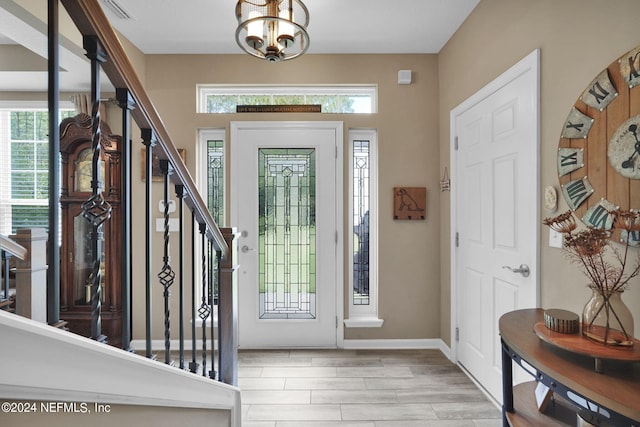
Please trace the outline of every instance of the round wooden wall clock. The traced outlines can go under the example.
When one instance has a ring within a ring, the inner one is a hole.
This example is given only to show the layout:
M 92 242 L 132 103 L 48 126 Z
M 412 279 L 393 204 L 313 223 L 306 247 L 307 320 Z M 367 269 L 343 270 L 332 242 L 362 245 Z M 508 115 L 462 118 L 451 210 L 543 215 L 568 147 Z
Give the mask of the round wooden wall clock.
M 613 220 L 610 211 L 618 209 L 640 209 L 640 46 L 623 55 L 599 73 L 587 87 L 571 109 L 563 126 L 557 156 L 558 173 L 563 196 L 569 206 L 586 225 L 612 230 Z M 640 245 L 640 233 L 629 238 L 633 245 Z M 616 235 L 616 239 L 624 239 L 627 237 Z

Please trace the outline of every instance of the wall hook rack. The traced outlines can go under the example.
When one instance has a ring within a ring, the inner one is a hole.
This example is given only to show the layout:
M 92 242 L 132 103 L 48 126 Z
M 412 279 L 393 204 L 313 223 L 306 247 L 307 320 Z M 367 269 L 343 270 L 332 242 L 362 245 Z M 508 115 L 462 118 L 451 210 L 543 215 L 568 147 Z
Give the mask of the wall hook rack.
M 444 174 L 442 179 L 440 182 L 440 188 L 441 192 L 450 191 L 450 180 L 449 176 L 448 169 L 446 166 L 444 169 Z

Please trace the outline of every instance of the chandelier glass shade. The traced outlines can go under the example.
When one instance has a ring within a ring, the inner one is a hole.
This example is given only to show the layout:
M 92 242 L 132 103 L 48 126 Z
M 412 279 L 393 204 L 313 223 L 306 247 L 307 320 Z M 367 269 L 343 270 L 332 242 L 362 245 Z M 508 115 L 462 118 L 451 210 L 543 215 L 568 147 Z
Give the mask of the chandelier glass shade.
M 309 22 L 309 15 L 308 10 L 301 0 L 239 0 L 236 6 L 236 15 L 238 22 L 238 26 L 236 30 L 236 41 L 241 48 L 252 56 L 272 62 L 276 62 L 293 59 L 305 53 L 309 46 L 309 37 L 306 29 Z

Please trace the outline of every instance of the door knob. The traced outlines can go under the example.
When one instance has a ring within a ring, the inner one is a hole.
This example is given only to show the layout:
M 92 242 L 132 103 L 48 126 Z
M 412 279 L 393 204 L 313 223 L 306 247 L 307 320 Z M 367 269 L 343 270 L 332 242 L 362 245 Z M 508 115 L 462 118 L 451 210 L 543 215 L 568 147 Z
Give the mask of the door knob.
M 525 264 L 521 264 L 518 268 L 514 268 L 509 266 L 504 266 L 501 268 L 506 269 L 507 269 L 514 273 L 518 273 L 522 274 L 523 277 L 528 277 L 530 273 L 530 271 L 529 266 Z
M 241 248 L 241 252 L 246 253 L 250 251 L 255 251 L 255 249 L 251 248 L 250 249 L 247 245 L 243 245 Z

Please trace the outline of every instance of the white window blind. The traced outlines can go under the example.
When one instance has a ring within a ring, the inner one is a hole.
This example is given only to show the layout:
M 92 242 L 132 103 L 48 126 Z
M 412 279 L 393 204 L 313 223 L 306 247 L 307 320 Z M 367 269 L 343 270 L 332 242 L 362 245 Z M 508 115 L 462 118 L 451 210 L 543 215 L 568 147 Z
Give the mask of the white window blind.
M 49 153 L 49 125 L 48 110 L 39 103 L 16 102 L 9 105 L 0 106 L 0 233 L 6 235 L 15 233 L 16 229 L 36 227 L 48 229 Z M 60 108 L 60 118 L 75 115 L 75 110 L 70 108 Z

